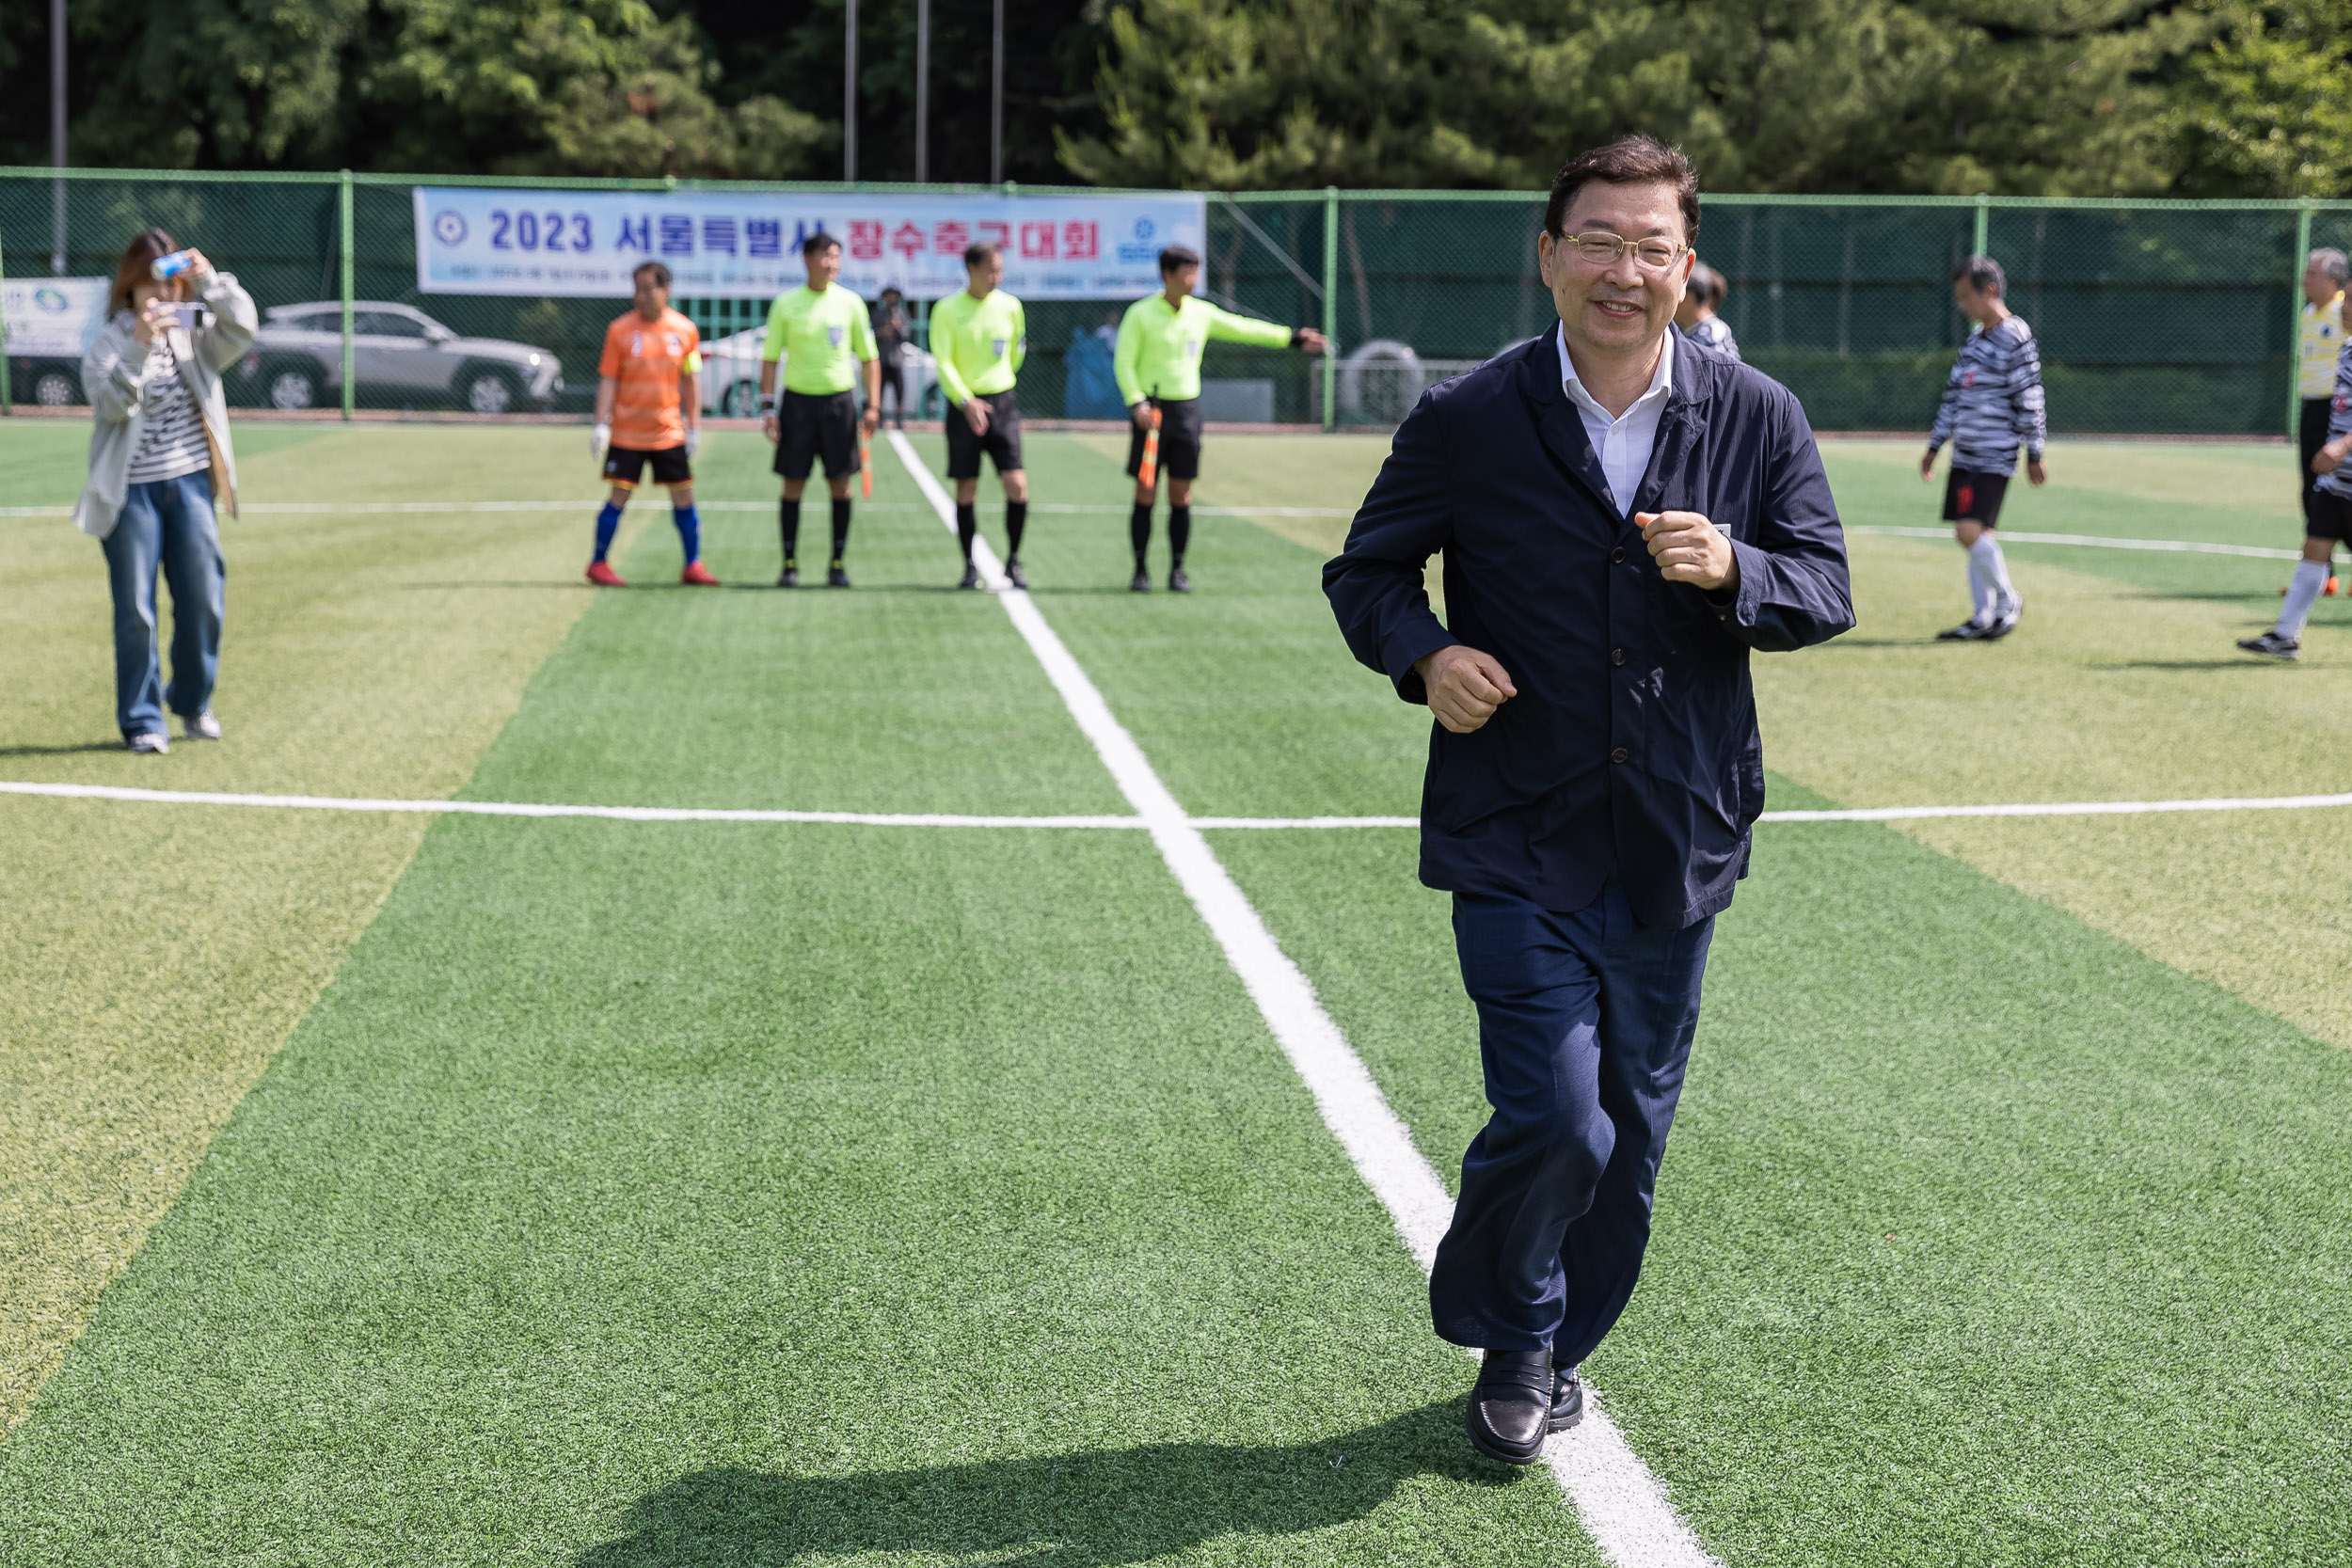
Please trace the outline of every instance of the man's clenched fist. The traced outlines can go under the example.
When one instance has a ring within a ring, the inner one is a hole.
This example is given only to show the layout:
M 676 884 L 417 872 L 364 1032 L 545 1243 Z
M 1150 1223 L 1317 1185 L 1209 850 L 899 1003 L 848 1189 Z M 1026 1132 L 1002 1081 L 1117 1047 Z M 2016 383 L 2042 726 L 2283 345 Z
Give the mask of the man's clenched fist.
M 1493 657 L 1462 644 L 1453 644 L 1423 657 L 1413 666 L 1424 681 L 1429 705 L 1438 721 L 1452 733 L 1468 734 L 1482 727 L 1504 701 L 1518 694 L 1509 674 Z

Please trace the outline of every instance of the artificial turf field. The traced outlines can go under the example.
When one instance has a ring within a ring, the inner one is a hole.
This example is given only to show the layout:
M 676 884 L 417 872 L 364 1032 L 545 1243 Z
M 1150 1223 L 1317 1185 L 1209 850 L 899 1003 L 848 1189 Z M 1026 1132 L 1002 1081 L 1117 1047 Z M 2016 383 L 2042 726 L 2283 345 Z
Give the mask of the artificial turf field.
M 1483 1465 L 1459 1434 L 1469 1362 L 1430 1338 L 1420 1274 L 1146 834 L 1122 832 L 410 816 L 1 798 L 0 1563 L 1590 1563 L 1600 1560 L 1550 1476 Z M 1762 825 L 1754 874 L 1723 921 L 1643 1289 L 1589 1370 L 1609 1410 L 1714 1556 L 1743 1563 L 2319 1563 L 2352 1560 L 2351 812 L 2302 811 Z M 850 548 L 855 592 L 775 594 L 771 513 L 706 510 L 718 591 L 678 591 L 665 512 L 634 508 L 618 560 L 642 591 L 578 585 L 595 485 L 576 430 L 242 428 L 246 517 L 223 527 L 231 573 L 219 744 L 141 760 L 115 751 L 98 551 L 57 515 L 2 516 L 0 777 L 281 794 L 1020 816 L 1123 814 L 1120 793 L 992 595 L 954 594 L 952 545 L 887 448 Z M 1828 648 L 1756 661 L 1774 807 L 2289 795 L 2344 790 L 2352 728 L 2352 614 L 2324 600 L 2301 667 L 2260 665 L 2229 647 L 2273 613 L 2282 561 L 2019 544 L 2026 626 L 1992 646 L 1932 644 L 1963 607 L 1952 546 L 1865 531 L 1851 539 L 1861 627 Z M 1034 600 L 1186 811 L 1227 816 L 1410 814 L 1427 720 L 1344 657 L 1316 579 L 1382 450 L 1372 438 L 1213 438 L 1188 598 L 1127 595 L 1118 442 L 1034 434 L 1032 539 Z M 1208 838 L 1444 1179 L 1483 1114 L 1441 897 L 1415 885 L 1410 830 L 1212 831 Z M 2280 450 L 2058 444 L 2049 488 L 2013 496 L 2010 530 L 2291 546 L 2297 530 Z M 1909 443 L 1830 449 L 1842 512 L 1866 529 L 1932 523 Z M 79 487 L 79 429 L 0 425 L 10 506 L 55 509 Z M 772 497 L 756 436 L 717 435 L 700 461 L 706 506 Z M 388 513 L 391 503 L 579 500 L 578 510 Z

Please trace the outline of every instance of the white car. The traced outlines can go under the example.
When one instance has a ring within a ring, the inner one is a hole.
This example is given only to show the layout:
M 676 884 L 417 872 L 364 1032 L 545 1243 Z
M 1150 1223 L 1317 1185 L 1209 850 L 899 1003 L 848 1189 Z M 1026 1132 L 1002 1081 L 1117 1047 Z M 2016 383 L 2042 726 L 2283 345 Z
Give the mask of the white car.
M 704 413 L 752 419 L 758 415 L 760 357 L 767 329 L 763 325 L 705 342 L 702 349 L 704 369 L 699 385 Z M 937 383 L 932 356 L 909 342 L 903 349 L 908 412 L 934 418 L 932 391 Z

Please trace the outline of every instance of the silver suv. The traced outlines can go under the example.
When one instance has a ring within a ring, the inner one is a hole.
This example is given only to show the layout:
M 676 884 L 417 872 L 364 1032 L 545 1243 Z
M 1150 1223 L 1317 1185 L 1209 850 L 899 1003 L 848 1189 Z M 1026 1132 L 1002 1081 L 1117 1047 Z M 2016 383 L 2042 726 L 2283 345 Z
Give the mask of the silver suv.
M 549 406 L 564 386 L 555 352 L 514 341 L 463 337 L 411 307 L 390 302 L 358 301 L 354 303 L 353 345 L 356 382 L 372 401 L 445 403 L 485 416 Z M 342 376 L 342 303 L 327 301 L 276 307 L 267 310 L 242 370 L 267 406 L 288 411 L 320 406 L 340 391 Z

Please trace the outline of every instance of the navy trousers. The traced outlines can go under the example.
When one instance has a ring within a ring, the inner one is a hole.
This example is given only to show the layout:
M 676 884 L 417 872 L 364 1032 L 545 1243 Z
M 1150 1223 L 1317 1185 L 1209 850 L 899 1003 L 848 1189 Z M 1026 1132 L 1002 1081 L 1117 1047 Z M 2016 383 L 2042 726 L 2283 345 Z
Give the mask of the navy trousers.
M 1455 1215 L 1438 1250 L 1429 1288 L 1436 1332 L 1454 1344 L 1507 1352 L 1552 1349 L 1556 1366 L 1581 1362 L 1615 1323 L 1634 1289 L 1650 1227 L 1654 1185 L 1694 1034 L 1712 918 L 1675 931 L 1640 927 L 1613 877 L 1584 910 L 1565 915 L 1517 898 L 1455 895 L 1453 916 L 1462 974 L 1479 1015 L 1485 1087 L 1493 1114 L 1464 1157 Z

